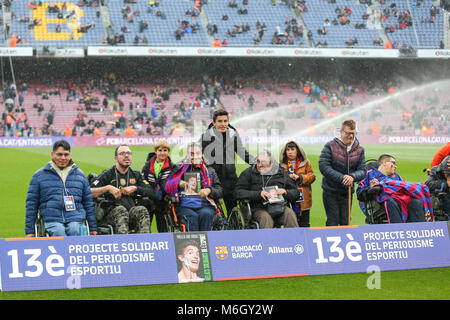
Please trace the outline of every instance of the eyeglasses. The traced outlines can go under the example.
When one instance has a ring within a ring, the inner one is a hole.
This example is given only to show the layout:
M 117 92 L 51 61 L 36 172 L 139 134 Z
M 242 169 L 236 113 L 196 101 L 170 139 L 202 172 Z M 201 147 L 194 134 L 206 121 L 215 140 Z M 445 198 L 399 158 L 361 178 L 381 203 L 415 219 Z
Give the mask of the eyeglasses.
M 130 151 L 125 151 L 127 152 L 124 151 L 117 154 L 120 156 L 127 156 L 125 155 L 131 156 L 132 154 L 132 152 Z
M 261 160 L 257 159 L 257 163 L 263 165 L 269 165 L 271 163 L 270 160 Z
M 349 136 L 352 135 L 354 135 L 352 136 L 356 135 L 357 132 L 356 131 L 352 132 L 350 132 L 343 130 L 343 133 Z

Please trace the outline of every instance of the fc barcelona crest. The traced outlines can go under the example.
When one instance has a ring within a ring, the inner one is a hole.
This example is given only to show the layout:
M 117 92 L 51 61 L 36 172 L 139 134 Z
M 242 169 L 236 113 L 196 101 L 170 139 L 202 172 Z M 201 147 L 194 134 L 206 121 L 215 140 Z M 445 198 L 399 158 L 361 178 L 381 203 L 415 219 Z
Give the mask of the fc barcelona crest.
M 223 260 L 227 259 L 229 255 L 227 246 L 215 246 L 215 254 L 218 259 L 223 261 Z

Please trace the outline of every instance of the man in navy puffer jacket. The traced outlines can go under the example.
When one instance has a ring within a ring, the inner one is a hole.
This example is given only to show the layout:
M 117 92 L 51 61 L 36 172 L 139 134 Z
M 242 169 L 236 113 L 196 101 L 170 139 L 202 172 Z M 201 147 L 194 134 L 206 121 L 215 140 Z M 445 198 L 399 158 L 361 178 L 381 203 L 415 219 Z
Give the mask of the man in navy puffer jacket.
M 71 159 L 70 150 L 70 144 L 64 140 L 59 140 L 54 143 L 51 155 L 51 161 L 38 171 L 34 173 L 29 186 L 26 201 L 26 208 L 25 231 L 27 237 L 31 237 L 35 236 L 35 232 L 34 228 L 38 212 L 42 216 L 46 230 L 52 236 L 73 236 L 80 235 L 81 224 L 87 219 L 91 234 L 97 234 L 97 228 L 96 217 L 91 192 L 88 180 L 85 175 Z
M 323 176 L 322 181 L 323 197 L 323 201 L 327 217 L 326 226 L 348 225 L 348 205 L 349 199 L 348 191 L 351 187 L 351 193 L 350 198 L 352 198 L 354 190 L 354 184 L 365 178 L 365 155 L 364 150 L 356 137 L 356 124 L 354 120 L 346 120 L 341 124 L 340 134 L 340 138 L 335 138 L 324 146 L 319 159 L 319 169 Z

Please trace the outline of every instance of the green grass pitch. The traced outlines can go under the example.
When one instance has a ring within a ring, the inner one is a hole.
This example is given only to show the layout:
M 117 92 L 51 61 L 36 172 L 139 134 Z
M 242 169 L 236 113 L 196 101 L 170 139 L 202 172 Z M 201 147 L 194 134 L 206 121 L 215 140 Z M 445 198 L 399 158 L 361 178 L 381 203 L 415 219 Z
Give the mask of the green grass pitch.
M 224 282 L 197 283 L 84 289 L 18 292 L 0 292 L 0 300 L 8 299 L 84 299 L 88 300 L 99 299 L 210 299 L 219 300 L 242 299 L 346 299 L 350 300 L 365 299 L 373 300 L 382 299 L 420 299 L 429 300 L 450 299 L 450 268 L 435 268 L 424 270 L 385 271 L 381 273 L 381 289 L 368 289 L 366 285 L 369 274 L 364 273 L 272 279 L 248 280 Z M 33 173 L 49 161 L 51 148 L 1 148 L 0 153 L 1 181 L 0 206 L 0 238 L 17 237 L 24 236 L 25 199 L 29 182 Z M 398 165 L 398 172 L 405 180 L 413 182 L 422 182 L 426 179 L 422 169 L 428 167 L 434 154 L 440 146 L 428 145 L 365 145 L 366 159 L 376 158 L 383 153 L 389 153 L 396 157 Z M 73 159 L 86 174 L 92 172 L 99 173 L 104 169 L 112 166 L 114 162 L 113 155 L 114 147 L 73 147 L 72 152 Z M 311 226 L 324 226 L 326 219 L 321 197 L 321 175 L 318 169 L 318 158 L 323 145 L 304 145 L 305 150 L 312 163 L 317 178 L 313 186 L 313 206 L 311 212 Z M 148 152 L 153 148 L 146 146 L 133 146 L 133 169 L 141 170 Z M 364 216 L 360 210 L 355 197 L 352 208 L 352 224 L 360 225 L 364 224 Z M 246 166 L 239 166 L 238 171 L 242 171 Z M 154 223 L 151 229 L 156 232 Z

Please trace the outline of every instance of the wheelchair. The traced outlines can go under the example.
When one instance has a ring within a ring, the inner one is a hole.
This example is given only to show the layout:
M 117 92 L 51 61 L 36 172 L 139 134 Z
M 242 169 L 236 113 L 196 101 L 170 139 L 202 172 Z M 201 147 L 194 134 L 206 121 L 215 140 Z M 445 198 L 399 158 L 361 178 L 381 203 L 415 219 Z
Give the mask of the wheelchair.
M 106 197 L 99 197 L 93 199 L 94 205 L 94 210 L 96 214 L 97 226 L 97 234 L 100 235 L 110 235 L 114 234 L 114 230 L 112 225 L 108 224 L 105 220 L 105 211 L 109 201 L 104 198 Z
M 179 216 L 176 209 L 179 205 L 180 199 L 176 197 L 170 197 L 169 202 L 169 213 L 166 213 L 165 217 L 167 220 L 167 226 L 171 232 L 188 232 L 188 225 L 186 219 L 180 215 Z M 219 199 L 218 201 L 214 200 L 210 202 L 214 209 L 215 213 L 213 219 L 212 227 L 211 231 L 229 230 L 229 224 L 227 219 L 225 216 L 223 208 L 223 200 Z
M 253 229 L 260 229 L 260 223 L 255 219 L 253 217 L 251 206 L 249 200 L 237 200 L 237 207 L 233 208 L 230 216 L 228 220 L 231 227 L 230 229 L 236 230 Z M 274 228 L 282 228 L 283 226 L 280 219 L 274 219 Z M 292 209 L 292 204 L 289 202 L 285 203 Z
M 110 235 L 114 234 L 114 229 L 112 225 L 106 222 L 105 216 L 106 216 L 105 212 L 110 202 L 109 200 L 102 196 L 93 199 L 97 222 L 98 235 Z M 145 207 L 150 214 L 153 209 L 152 201 L 147 197 L 142 197 L 138 196 L 136 200 L 136 205 L 140 205 Z M 171 230 L 174 228 L 174 224 L 169 222 L 169 218 L 165 216 L 165 219 L 169 226 L 168 226 L 167 230 Z M 130 233 L 135 233 L 135 230 L 130 230 L 129 234 Z M 152 214 L 151 217 L 152 220 Z
M 449 221 L 450 219 L 449 214 L 444 207 L 444 201 L 450 201 L 450 196 L 448 193 L 444 192 L 436 192 L 431 195 L 431 199 L 433 208 L 434 217 L 434 221 Z
M 219 199 L 218 202 L 214 201 L 215 207 L 214 205 L 215 210 L 215 214 L 213 220 L 212 232 L 213 231 L 218 231 L 225 230 L 229 229 L 229 224 L 228 220 L 225 216 L 224 209 L 223 211 L 224 202 L 223 204 L 223 199 Z
M 363 205 L 366 216 L 365 220 L 366 224 L 388 224 L 389 222 L 387 214 L 384 205 L 377 202 L 376 198 L 381 189 L 380 187 L 375 187 L 368 190 L 364 190 L 359 194 L 357 198 Z
M 248 215 L 249 209 L 242 204 L 242 201 L 237 201 L 237 207 L 232 208 L 232 209 L 228 215 L 228 226 L 230 230 L 245 230 L 248 223 L 248 219 L 246 219 L 246 215 Z
M 165 229 L 169 232 L 185 232 L 187 231 L 186 222 L 184 218 L 183 217 L 179 217 L 175 209 L 177 203 L 177 199 L 175 197 L 171 197 L 169 198 L 168 199 L 168 204 L 165 208 L 164 213 Z
M 366 217 L 365 221 L 367 225 L 368 224 L 388 224 L 389 222 L 385 207 L 381 204 L 376 201 L 377 196 L 381 190 L 381 186 L 377 186 L 368 190 L 363 190 L 357 197 L 357 198 L 363 206 Z M 367 171 L 373 168 L 377 168 L 378 164 L 376 159 L 367 159 L 366 162 L 366 171 Z
M 35 237 L 50 237 L 50 236 L 49 232 L 45 229 L 45 225 L 42 216 L 38 213 L 34 228 L 35 230 Z M 84 219 L 83 224 L 84 224 L 86 228 L 86 229 L 82 232 L 86 234 L 79 234 L 82 235 L 91 235 L 89 234 L 90 232 L 89 225 L 86 219 L 85 221 Z

